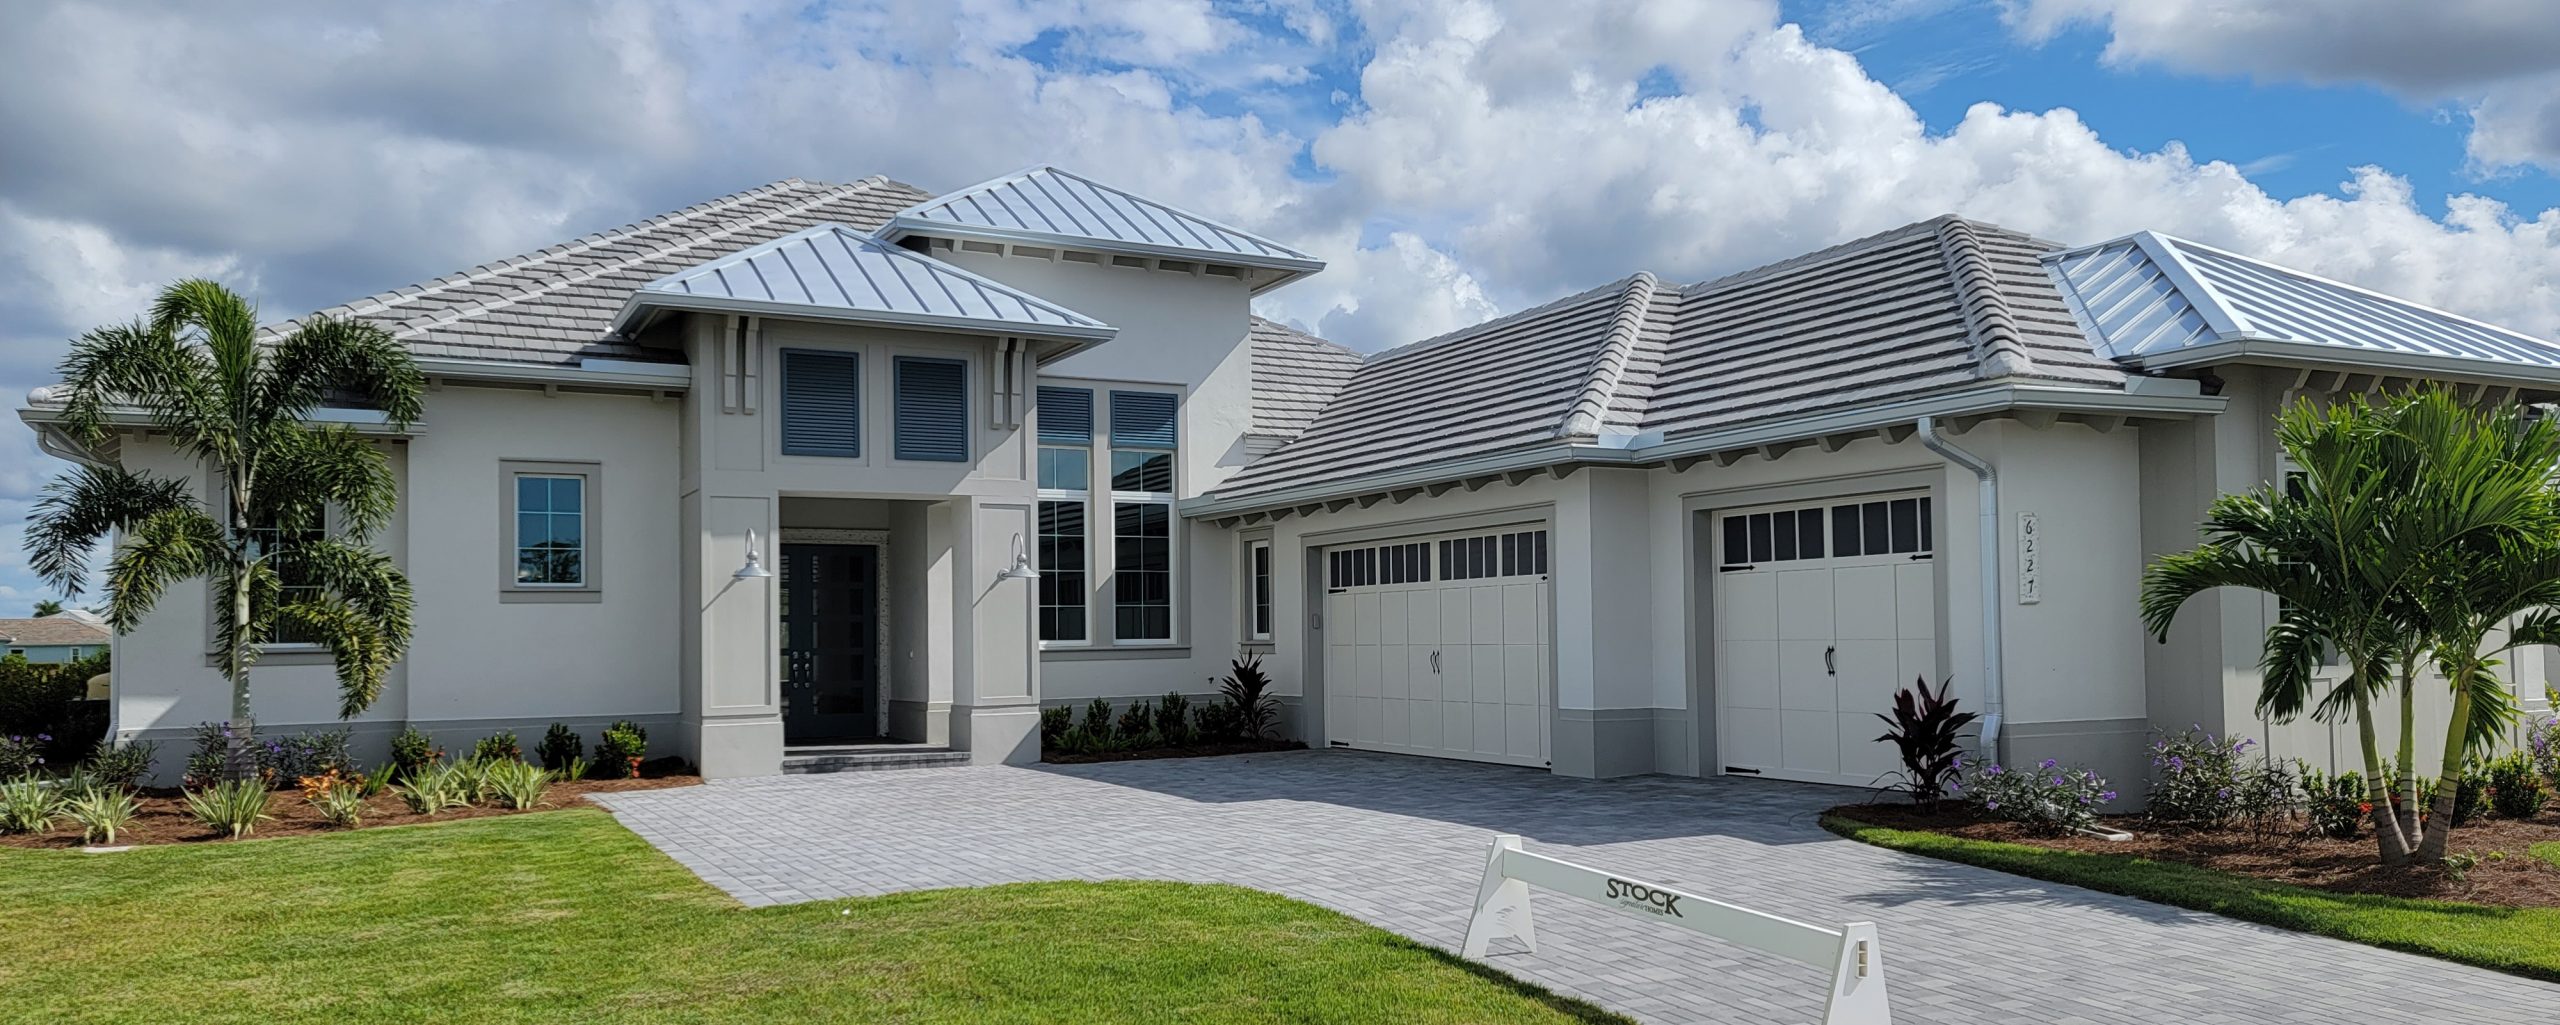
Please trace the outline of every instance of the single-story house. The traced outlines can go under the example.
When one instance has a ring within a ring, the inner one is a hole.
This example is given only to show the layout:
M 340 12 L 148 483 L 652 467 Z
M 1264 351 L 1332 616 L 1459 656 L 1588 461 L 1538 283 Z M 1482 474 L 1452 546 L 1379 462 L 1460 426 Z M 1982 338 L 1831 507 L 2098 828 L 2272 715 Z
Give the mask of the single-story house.
M 109 650 L 112 635 L 101 619 L 89 613 L 76 610 L 38 618 L 0 619 L 0 651 L 37 664 L 58 664 L 76 661 Z
M 1254 297 L 1324 269 L 1307 252 L 1057 168 L 1038 167 L 940 196 L 879 176 L 839 185 L 789 179 L 325 311 L 378 323 L 409 344 L 430 382 L 423 423 L 397 432 L 363 409 L 328 414 L 380 438 L 401 483 L 401 513 L 378 538 L 414 579 L 416 647 L 355 730 L 375 747 L 407 723 L 450 738 L 633 718 L 712 778 L 772 774 L 844 746 L 896 741 L 979 763 L 1035 761 L 1041 707 L 1213 692 L 1233 657 L 1259 655 L 1284 694 L 1288 730 L 1313 745 L 1504 763 L 1578 776 L 1734 774 L 1864 786 L 1895 766 L 1874 714 L 1912 681 L 1951 679 L 1998 758 L 2058 758 L 2138 779 L 2150 735 L 2189 726 L 2267 736 L 2279 753 L 2335 763 L 2350 749 L 2326 723 L 2261 724 L 2251 708 L 2269 599 L 2226 591 L 2193 602 L 2165 645 L 2145 639 L 2134 599 L 2146 559 L 2188 545 L 2210 500 L 2283 475 L 2269 418 L 2285 401 L 2443 381 L 2484 400 L 2560 398 L 2560 346 L 2528 335 L 2153 231 L 2076 247 L 1950 215 L 1713 280 L 1683 284 L 1640 273 L 1440 337 L 1365 356 L 1254 315 Z M 115 735 L 167 740 L 226 713 L 202 584 L 188 584 L 116 643 Z M 323 651 L 272 644 L 255 671 L 262 729 L 333 726 L 338 698 Z M 54 453 L 180 476 L 202 472 L 145 432 L 86 449 L 54 428 L 58 401 L 39 388 L 21 414 Z M 2540 681 L 2541 653 L 2525 651 L 2511 675 Z

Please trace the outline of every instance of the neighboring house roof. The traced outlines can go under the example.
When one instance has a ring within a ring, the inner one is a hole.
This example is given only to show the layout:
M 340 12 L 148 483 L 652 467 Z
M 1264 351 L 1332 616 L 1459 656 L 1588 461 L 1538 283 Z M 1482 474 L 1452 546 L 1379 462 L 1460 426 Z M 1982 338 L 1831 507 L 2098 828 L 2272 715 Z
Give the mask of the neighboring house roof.
M 1319 271 L 1324 264 L 1310 255 L 1240 229 L 1049 166 L 1037 166 L 925 201 L 895 213 L 880 234 L 891 242 L 911 234 L 1079 247 L 1139 255 L 1196 259 L 1300 273 Z
M 1252 435 L 1283 441 L 1296 437 L 1338 394 L 1363 364 L 1362 356 L 1346 348 L 1265 318 L 1252 317 L 1249 327 L 1253 384 Z
M 1215 492 L 1221 500 L 1270 494 L 1333 481 L 1567 443 L 1619 448 L 1655 444 L 1742 424 L 1865 407 L 1991 381 L 2120 392 L 2127 374 L 2089 349 L 2036 257 L 2056 246 L 1994 225 L 1943 216 L 1707 283 L 1672 288 L 1645 274 L 1370 358 L 1294 442 L 1244 468 Z
M 825 224 L 723 256 L 649 283 L 635 291 L 611 326 L 618 332 L 629 332 L 655 310 L 697 310 L 1098 341 L 1110 338 L 1117 330 L 1093 318 L 947 263 L 908 251 L 841 224 Z
M 2109 356 L 2149 369 L 2227 360 L 2244 352 L 2389 365 L 2427 365 L 2445 361 L 2488 363 L 2538 376 L 2560 376 L 2560 344 L 2416 303 L 2175 237 L 2147 231 L 2094 245 L 2053 253 L 2043 258 L 2087 335 Z
M 786 179 L 632 224 L 318 312 L 367 320 L 387 328 L 419 357 L 569 365 L 588 359 L 671 361 L 678 355 L 612 335 L 610 326 L 635 289 L 713 257 L 832 222 L 870 230 L 901 208 L 931 197 L 929 193 L 885 178 L 875 177 L 843 185 Z M 271 333 L 290 332 L 300 319 L 270 326 Z
M 0 619 L 0 643 L 15 646 L 87 646 L 108 644 L 112 633 L 102 625 L 69 614 L 30 619 Z

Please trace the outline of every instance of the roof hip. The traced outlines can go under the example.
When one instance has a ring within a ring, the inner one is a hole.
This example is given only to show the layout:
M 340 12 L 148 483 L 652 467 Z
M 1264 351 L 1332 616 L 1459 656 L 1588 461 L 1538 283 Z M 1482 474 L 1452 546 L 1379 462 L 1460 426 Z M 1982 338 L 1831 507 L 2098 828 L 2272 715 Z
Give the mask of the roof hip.
M 1586 384 L 1557 428 L 1555 436 L 1564 438 L 1596 436 L 1624 375 L 1658 286 L 1657 278 L 1649 272 L 1639 272 L 1628 280 L 1624 299 L 1602 347 L 1595 356 Z
M 2035 365 L 1990 262 L 1971 223 L 1952 217 L 1940 220 L 1937 231 L 1940 254 L 1953 281 L 1973 346 L 1976 361 L 1986 379 L 2035 373 Z

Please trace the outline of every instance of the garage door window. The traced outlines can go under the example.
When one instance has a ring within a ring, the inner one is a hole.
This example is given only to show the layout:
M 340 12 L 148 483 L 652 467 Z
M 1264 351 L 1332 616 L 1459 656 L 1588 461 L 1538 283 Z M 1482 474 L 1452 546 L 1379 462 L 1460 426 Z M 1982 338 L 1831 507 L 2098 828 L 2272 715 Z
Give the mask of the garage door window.
M 1726 516 L 1723 520 L 1721 567 L 1732 568 L 1826 558 L 1901 554 L 1924 556 L 1933 551 L 1932 499 L 1921 497 L 1837 504 L 1830 506 Z
M 1446 540 L 1440 543 L 1441 563 L 1445 579 L 1459 580 L 1541 575 L 1547 573 L 1547 531 L 1536 530 L 1502 533 Z

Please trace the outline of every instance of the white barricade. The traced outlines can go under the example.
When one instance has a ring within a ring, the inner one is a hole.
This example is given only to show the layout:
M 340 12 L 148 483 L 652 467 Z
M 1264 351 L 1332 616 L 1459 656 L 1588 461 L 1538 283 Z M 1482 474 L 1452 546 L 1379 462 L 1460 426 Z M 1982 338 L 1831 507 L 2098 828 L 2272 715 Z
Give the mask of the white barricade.
M 1493 841 L 1463 949 L 1465 957 L 1482 958 L 1493 939 L 1512 938 L 1536 949 L 1528 888 L 1534 886 L 1632 913 L 1831 972 L 1822 1025 L 1890 1025 L 1884 966 L 1875 926 L 1862 922 L 1833 927 L 1810 924 L 1647 883 L 1523 850 L 1518 836 L 1501 835 Z

